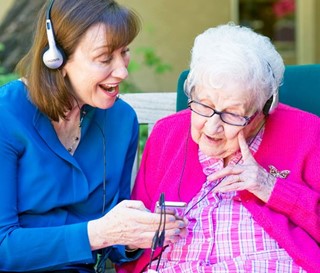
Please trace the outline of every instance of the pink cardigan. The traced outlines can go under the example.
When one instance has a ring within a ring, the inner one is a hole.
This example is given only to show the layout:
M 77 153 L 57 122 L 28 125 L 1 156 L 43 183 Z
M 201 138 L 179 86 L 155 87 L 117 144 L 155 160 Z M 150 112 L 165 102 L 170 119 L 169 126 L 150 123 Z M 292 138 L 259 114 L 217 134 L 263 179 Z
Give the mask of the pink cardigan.
M 255 220 L 285 249 L 298 265 L 302 266 L 307 272 L 320 272 L 320 118 L 316 116 L 285 105 L 280 104 L 276 111 L 269 116 L 267 121 L 263 140 L 254 158 L 268 170 L 268 165 L 273 165 L 279 170 L 290 170 L 291 172 L 286 179 L 278 179 L 269 202 L 265 204 L 250 193 L 246 191 L 240 193 L 243 204 L 252 214 Z M 147 142 L 131 199 L 142 200 L 147 207 L 152 211 L 161 191 L 165 193 L 166 201 L 176 201 L 180 199 L 187 202 L 198 192 L 206 178 L 202 171 L 198 158 L 198 145 L 194 143 L 190 135 L 190 110 L 184 110 L 161 120 L 156 124 Z M 138 273 L 148 264 L 150 253 L 147 249 L 138 261 L 125 264 L 118 268 L 118 272 Z

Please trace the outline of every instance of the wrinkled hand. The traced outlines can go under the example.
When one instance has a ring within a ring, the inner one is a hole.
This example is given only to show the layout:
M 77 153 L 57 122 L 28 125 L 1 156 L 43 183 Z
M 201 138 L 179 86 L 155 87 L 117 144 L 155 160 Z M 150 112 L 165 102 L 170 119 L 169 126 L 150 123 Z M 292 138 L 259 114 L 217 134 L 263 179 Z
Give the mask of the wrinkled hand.
M 116 206 L 104 216 L 96 220 L 89 221 L 88 226 L 88 234 L 90 243 L 92 250 L 98 249 L 117 244 L 122 245 L 127 245 L 131 248 L 150 248 L 155 232 L 158 228 L 160 220 L 160 214 L 149 212 L 141 201 L 124 200 Z M 174 215 L 168 214 L 166 217 L 166 221 L 165 244 L 172 242 L 174 243 L 182 237 L 186 237 L 186 227 L 187 223 L 185 220 L 177 219 Z
M 233 166 L 229 166 L 209 176 L 208 175 L 208 180 L 215 180 L 227 176 L 214 190 L 214 192 L 225 192 L 247 190 L 252 193 L 260 199 L 266 203 L 270 197 L 272 191 L 276 182 L 276 178 L 267 172 L 263 167 L 258 164 L 252 155 L 244 137 L 242 130 L 238 135 L 238 139 L 240 148 L 242 155 L 243 163 Z

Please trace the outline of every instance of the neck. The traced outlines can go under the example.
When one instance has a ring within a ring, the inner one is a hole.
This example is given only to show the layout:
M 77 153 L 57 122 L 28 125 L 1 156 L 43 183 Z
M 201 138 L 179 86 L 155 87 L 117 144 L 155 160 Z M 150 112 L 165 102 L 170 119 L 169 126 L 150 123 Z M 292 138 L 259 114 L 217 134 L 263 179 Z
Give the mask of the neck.
M 85 110 L 81 109 L 77 106 L 71 109 L 67 114 L 66 112 L 66 118 L 64 119 L 60 119 L 59 122 L 52 122 L 59 139 L 63 146 L 68 150 L 70 154 L 73 154 L 77 147 L 80 141 L 81 135 L 81 127 L 83 119 L 86 114 Z

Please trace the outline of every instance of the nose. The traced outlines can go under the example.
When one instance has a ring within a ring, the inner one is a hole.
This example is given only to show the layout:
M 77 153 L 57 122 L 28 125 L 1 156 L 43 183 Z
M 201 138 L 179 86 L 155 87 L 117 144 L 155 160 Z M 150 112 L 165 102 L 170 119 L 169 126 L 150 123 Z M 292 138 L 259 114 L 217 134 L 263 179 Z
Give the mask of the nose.
M 122 80 L 126 79 L 128 76 L 128 71 L 127 67 L 128 65 L 126 61 L 121 58 L 114 63 L 113 71 L 112 72 L 112 76 L 118 78 Z
M 212 134 L 214 134 L 220 131 L 221 130 L 223 130 L 222 121 L 220 118 L 221 117 L 217 114 L 214 114 L 214 115 L 206 120 L 205 126 L 207 133 Z

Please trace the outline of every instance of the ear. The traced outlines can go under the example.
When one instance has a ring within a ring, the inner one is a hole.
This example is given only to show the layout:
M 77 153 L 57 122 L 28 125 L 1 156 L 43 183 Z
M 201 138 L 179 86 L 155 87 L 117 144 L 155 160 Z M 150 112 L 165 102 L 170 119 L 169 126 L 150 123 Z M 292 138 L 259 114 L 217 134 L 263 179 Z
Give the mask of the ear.
M 67 74 L 67 72 L 66 68 L 67 64 L 66 64 L 61 68 L 63 69 L 60 69 L 62 73 L 62 76 L 65 78 Z

